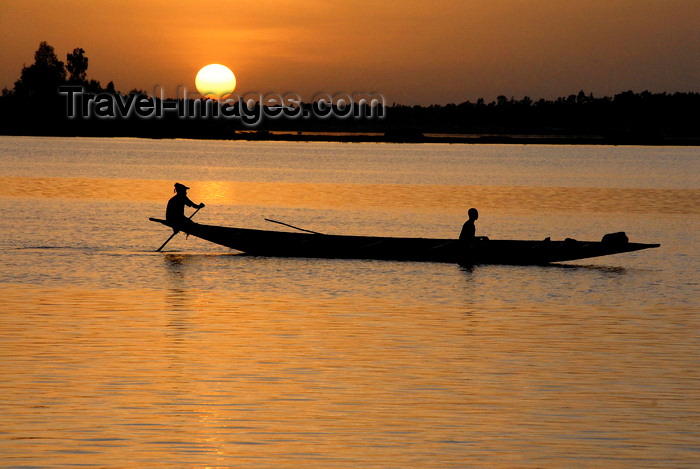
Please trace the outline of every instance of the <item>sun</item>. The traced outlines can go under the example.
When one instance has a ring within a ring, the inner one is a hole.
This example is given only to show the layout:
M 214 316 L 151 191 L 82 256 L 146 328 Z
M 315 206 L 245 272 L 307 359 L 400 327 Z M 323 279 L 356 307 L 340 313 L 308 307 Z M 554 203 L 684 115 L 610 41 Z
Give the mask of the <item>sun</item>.
M 198 91 L 207 98 L 215 99 L 219 100 L 232 93 L 236 86 L 236 79 L 232 71 L 226 66 L 218 64 L 209 64 L 200 69 L 195 78 L 195 84 Z

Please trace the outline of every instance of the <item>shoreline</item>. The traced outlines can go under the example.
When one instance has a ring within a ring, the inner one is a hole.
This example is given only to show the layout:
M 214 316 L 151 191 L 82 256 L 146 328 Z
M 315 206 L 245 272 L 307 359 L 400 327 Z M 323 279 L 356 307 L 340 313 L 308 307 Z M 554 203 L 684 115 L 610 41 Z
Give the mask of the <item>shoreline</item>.
M 549 135 L 452 134 L 445 134 L 431 133 L 411 135 L 391 135 L 379 133 L 309 132 L 275 131 L 244 131 L 236 133 L 233 137 L 224 139 L 233 140 L 291 141 L 358 143 L 433 143 L 456 144 L 513 144 L 520 145 L 529 144 L 552 145 L 628 145 L 651 146 L 700 146 L 700 138 L 680 138 L 676 137 L 662 138 L 654 138 L 638 136 L 623 136 L 607 137 L 603 136 Z
M 316 142 L 359 143 L 428 144 L 468 144 L 557 145 L 666 146 L 700 146 L 700 137 L 657 137 L 634 135 L 605 136 L 496 134 L 450 134 L 409 132 L 386 133 L 372 132 L 341 132 L 244 130 L 235 132 L 226 136 L 206 135 L 180 135 L 156 134 L 152 135 L 123 133 L 107 134 L 98 132 L 92 133 L 59 133 L 53 134 L 40 132 L 36 133 L 0 133 L 3 136 L 54 137 L 87 137 L 165 139 L 219 140 L 244 141 Z

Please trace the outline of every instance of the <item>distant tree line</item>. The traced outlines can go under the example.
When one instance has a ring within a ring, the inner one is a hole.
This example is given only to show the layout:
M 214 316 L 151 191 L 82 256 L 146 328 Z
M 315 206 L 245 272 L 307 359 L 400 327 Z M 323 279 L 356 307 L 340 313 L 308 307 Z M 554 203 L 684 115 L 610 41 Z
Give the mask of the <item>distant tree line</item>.
M 386 112 L 393 122 L 400 123 L 407 128 L 420 129 L 424 132 L 493 135 L 519 135 L 601 137 L 634 139 L 643 142 L 665 138 L 696 139 L 700 136 L 700 120 L 699 115 L 700 93 L 653 93 L 646 91 L 639 93 L 628 91 L 609 97 L 598 98 L 582 92 L 553 100 L 540 99 L 535 101 L 527 97 L 520 100 L 499 96 L 496 101 L 488 103 L 481 99 L 474 103 L 468 101 L 457 105 L 414 107 L 395 105 Z
M 68 95 L 59 93 L 59 87 L 73 87 L 93 96 L 113 96 L 117 104 L 134 102 L 134 97 L 145 96 L 145 92 L 135 89 L 125 94 L 117 92 L 111 80 L 104 88 L 98 80 L 88 80 L 87 73 L 89 61 L 82 48 L 75 48 L 62 62 L 48 43 L 42 42 L 35 54 L 34 63 L 23 67 L 13 89 L 3 89 L 0 98 L 0 133 L 23 135 L 58 135 L 214 138 L 268 138 L 307 139 L 304 132 L 359 133 L 380 135 L 372 138 L 382 141 L 474 141 L 481 142 L 539 138 L 580 140 L 600 143 L 700 144 L 700 92 L 659 93 L 626 91 L 611 97 L 596 97 L 583 91 L 553 100 L 524 98 L 519 100 L 502 96 L 488 103 L 481 99 L 474 103 L 422 106 L 390 105 L 375 109 L 366 108 L 359 114 L 375 118 L 338 117 L 342 112 L 331 112 L 322 118 L 311 111 L 308 119 L 275 118 L 263 119 L 251 126 L 240 120 L 227 119 L 211 114 L 185 119 L 174 113 L 166 113 L 158 118 L 145 119 L 136 113 L 108 120 L 94 115 L 87 118 L 69 118 L 67 114 Z M 165 100 L 193 112 L 202 108 L 201 100 Z M 149 97 L 143 105 L 152 109 L 165 106 L 157 97 Z M 301 103 L 300 109 L 313 110 L 316 103 Z M 347 140 L 373 140 L 369 137 L 354 137 Z M 262 110 L 258 103 L 257 112 Z

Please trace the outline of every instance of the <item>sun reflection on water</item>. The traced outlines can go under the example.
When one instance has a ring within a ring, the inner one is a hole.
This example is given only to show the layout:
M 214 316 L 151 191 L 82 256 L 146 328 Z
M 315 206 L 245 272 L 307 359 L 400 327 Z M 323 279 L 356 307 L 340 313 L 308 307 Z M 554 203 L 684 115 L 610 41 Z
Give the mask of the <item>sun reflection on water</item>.
M 287 207 L 341 208 L 376 207 L 432 210 L 463 211 L 477 200 L 480 210 L 494 212 L 506 210 L 510 212 L 531 213 L 535 207 L 538 212 L 643 213 L 700 214 L 700 189 L 643 189 L 560 187 L 529 187 L 371 184 L 263 182 L 237 182 L 205 181 L 191 183 L 190 197 L 209 204 Z M 133 180 L 127 181 L 108 179 L 0 177 L 0 182 L 5 188 L 4 196 L 15 197 L 66 198 L 138 201 L 164 201 L 172 191 L 172 182 L 153 180 Z

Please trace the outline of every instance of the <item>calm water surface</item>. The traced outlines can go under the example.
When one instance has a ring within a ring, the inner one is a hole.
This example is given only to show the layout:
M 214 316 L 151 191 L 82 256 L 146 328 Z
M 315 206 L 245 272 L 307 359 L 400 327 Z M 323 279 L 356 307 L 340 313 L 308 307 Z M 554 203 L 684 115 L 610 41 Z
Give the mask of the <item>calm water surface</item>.
M 699 148 L 469 145 L 406 145 L 0 137 L 0 178 L 4 220 L 0 232 L 0 467 L 697 467 L 700 463 L 700 249 L 700 152 Z M 457 237 L 469 206 L 480 208 L 477 232 L 492 238 L 597 240 L 607 232 L 626 231 L 632 241 L 662 243 L 658 249 L 546 267 L 478 266 L 471 268 L 430 263 L 254 258 L 178 234 L 162 254 L 153 252 L 171 233 L 146 218 L 162 215 L 175 180 L 189 185 L 191 199 L 208 204 L 195 218 L 204 223 L 276 229 L 265 217 L 328 233 Z

